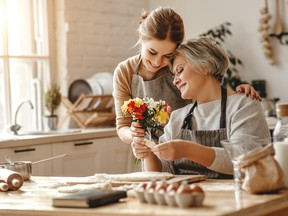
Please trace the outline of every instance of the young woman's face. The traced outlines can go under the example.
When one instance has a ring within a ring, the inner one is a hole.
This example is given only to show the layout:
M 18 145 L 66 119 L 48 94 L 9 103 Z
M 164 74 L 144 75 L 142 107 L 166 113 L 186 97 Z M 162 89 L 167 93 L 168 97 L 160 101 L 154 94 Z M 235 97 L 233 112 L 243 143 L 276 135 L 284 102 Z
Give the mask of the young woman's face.
M 146 41 L 142 41 L 141 46 L 142 44 L 141 52 L 142 62 L 147 69 L 152 72 L 156 72 L 160 69 L 168 65 L 169 64 L 169 60 L 172 56 L 173 53 L 176 48 L 176 43 L 173 42 L 169 40 L 163 40 L 151 39 Z
M 197 99 L 197 95 L 201 94 L 201 90 L 205 85 L 205 81 L 206 77 L 204 72 L 201 72 L 197 70 L 190 65 L 188 63 L 185 57 L 181 56 L 176 56 L 173 62 L 173 68 L 174 80 L 173 82 L 181 92 L 181 97 L 184 99 Z

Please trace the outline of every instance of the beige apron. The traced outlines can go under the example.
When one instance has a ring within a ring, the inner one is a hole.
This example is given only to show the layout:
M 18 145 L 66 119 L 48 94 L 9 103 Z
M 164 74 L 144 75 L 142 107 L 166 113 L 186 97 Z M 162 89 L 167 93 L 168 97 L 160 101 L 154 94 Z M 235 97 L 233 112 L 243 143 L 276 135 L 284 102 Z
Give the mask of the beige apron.
M 210 147 L 221 147 L 220 140 L 227 139 L 226 124 L 226 109 L 227 93 L 226 89 L 221 87 L 221 107 L 220 128 L 217 130 L 192 130 L 192 119 L 194 110 L 197 105 L 197 101 L 195 102 L 184 120 L 183 125 L 181 131 L 179 135 L 176 139 L 188 140 Z M 183 158 L 173 161 L 173 167 L 175 174 L 190 175 L 195 175 L 199 174 L 204 175 L 208 178 L 233 178 L 233 176 L 220 173 L 214 171 L 207 168 L 206 167 L 185 158 Z
M 155 79 L 148 81 L 144 81 L 142 77 L 138 74 L 139 68 L 141 64 L 141 60 L 140 60 L 134 73 L 132 79 L 132 98 L 138 97 L 140 98 L 149 97 L 154 99 L 155 101 L 162 100 L 166 101 L 169 105 L 171 107 L 172 111 L 183 107 L 187 105 L 188 101 L 181 98 L 181 93 L 173 83 L 173 75 L 167 66 L 167 73 L 166 73 Z M 163 134 L 163 128 L 157 131 L 155 141 Z

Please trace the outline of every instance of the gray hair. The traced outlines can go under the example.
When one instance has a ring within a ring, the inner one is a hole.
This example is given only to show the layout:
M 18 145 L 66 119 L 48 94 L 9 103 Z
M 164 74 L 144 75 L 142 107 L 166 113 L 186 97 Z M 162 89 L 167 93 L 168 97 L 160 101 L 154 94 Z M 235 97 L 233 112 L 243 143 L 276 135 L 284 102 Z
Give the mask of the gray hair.
M 174 56 L 178 56 L 180 55 L 184 56 L 187 60 L 189 65 L 190 65 L 198 71 L 203 70 L 207 73 L 211 75 L 217 80 L 221 83 L 223 79 L 224 75 L 227 70 L 229 66 L 229 60 L 228 56 L 223 48 L 210 38 L 206 37 L 201 37 L 189 40 L 180 45 L 175 51 Z

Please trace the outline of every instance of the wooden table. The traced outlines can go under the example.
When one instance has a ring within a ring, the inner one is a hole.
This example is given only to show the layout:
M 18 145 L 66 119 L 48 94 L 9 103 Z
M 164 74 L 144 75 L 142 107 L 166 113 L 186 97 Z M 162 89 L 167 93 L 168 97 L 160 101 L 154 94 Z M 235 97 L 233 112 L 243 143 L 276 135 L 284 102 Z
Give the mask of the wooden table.
M 89 209 L 67 208 L 54 208 L 52 205 L 52 197 L 60 194 L 56 189 L 44 188 L 43 185 L 60 182 L 67 181 L 66 177 L 37 177 L 33 176 L 30 182 L 25 182 L 20 191 L 16 191 L 0 192 L 0 215 L 10 216 L 23 215 L 32 216 L 37 215 L 50 216 L 84 216 L 88 215 L 99 216 L 113 216 L 120 215 L 124 216 L 135 215 L 145 216 L 156 215 L 170 216 L 185 215 L 202 216 L 225 215 L 242 215 L 246 216 L 265 215 L 274 215 L 281 216 L 288 215 L 288 190 L 283 190 L 276 194 L 253 195 L 245 192 L 235 195 L 233 188 L 233 184 L 232 180 L 208 180 L 198 183 L 205 191 L 206 196 L 202 207 L 183 209 L 176 207 L 161 206 L 141 203 L 133 197 L 129 197 L 122 202 L 101 207 Z

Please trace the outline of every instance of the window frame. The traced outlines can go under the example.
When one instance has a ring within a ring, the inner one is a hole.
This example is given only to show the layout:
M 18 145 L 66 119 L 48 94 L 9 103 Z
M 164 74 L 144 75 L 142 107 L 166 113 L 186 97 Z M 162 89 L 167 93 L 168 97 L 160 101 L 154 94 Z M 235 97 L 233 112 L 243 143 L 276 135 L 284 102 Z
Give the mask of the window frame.
M 31 100 L 33 100 L 35 109 L 34 114 L 35 115 L 34 124 L 37 130 L 43 130 L 43 124 L 42 119 L 44 107 L 44 95 L 43 93 L 46 86 L 50 83 L 51 78 L 51 62 L 50 47 L 51 35 L 52 17 L 48 15 L 52 13 L 53 2 L 48 0 L 30 0 L 29 2 L 33 8 L 32 22 L 34 32 L 30 38 L 31 40 L 35 40 L 35 36 L 34 33 L 39 33 L 39 20 L 42 20 L 43 29 L 42 36 L 43 43 L 39 46 L 34 47 L 30 47 L 35 54 L 23 54 L 17 55 L 9 54 L 9 50 L 8 43 L 9 39 L 7 22 L 7 7 L 6 3 L 10 0 L 0 0 L 0 18 L 2 19 L 3 35 L 3 41 L 0 41 L 0 45 L 3 45 L 3 53 L 0 53 L 0 59 L 3 63 L 3 75 L 4 77 L 2 85 L 4 85 L 3 90 L 4 90 L 3 95 L 0 95 L 0 98 L 4 98 L 3 110 L 5 114 L 3 121 L 4 128 L 0 128 L 0 131 L 5 131 L 8 129 L 4 127 L 15 122 L 12 109 L 12 91 L 10 81 L 11 83 L 11 73 L 10 66 L 11 62 L 16 61 L 23 61 L 27 63 L 31 61 L 36 64 L 40 62 L 46 67 L 41 71 L 39 73 L 33 74 L 33 84 L 35 88 L 35 94 Z M 39 81 L 39 74 L 44 73 L 43 71 L 46 71 L 46 73 Z M 46 53 L 44 54 L 36 54 L 39 53 Z M 33 73 L 33 70 L 30 71 Z

